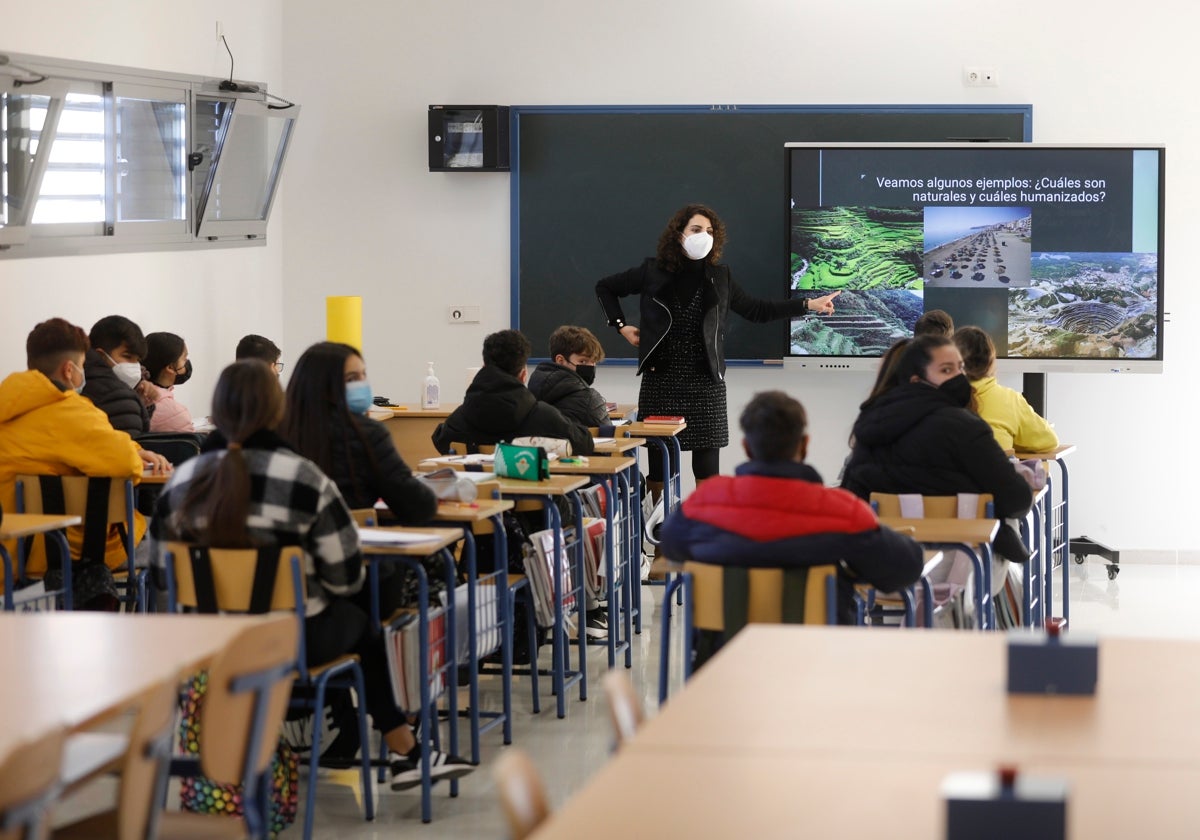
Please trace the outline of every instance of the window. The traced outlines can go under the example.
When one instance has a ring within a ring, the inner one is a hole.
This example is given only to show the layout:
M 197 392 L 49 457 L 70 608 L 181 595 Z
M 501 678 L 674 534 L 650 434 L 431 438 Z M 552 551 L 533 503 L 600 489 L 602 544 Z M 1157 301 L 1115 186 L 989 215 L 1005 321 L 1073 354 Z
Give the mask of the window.
M 270 211 L 299 108 L 263 92 L 265 84 L 242 84 L 237 91 L 221 91 L 216 80 L 107 67 L 8 54 L 9 62 L 0 62 L 0 257 L 173 247 L 213 247 L 213 243 L 264 242 Z M 24 76 L 3 74 L 19 67 Z

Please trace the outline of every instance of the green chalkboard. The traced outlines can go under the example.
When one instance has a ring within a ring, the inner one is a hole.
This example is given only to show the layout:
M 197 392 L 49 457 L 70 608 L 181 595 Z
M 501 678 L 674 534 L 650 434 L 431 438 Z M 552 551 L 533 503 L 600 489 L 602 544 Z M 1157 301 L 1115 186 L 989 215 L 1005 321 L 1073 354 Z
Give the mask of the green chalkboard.
M 1005 106 L 844 106 L 512 107 L 512 323 L 531 339 L 536 357 L 546 356 L 548 335 L 561 324 L 585 325 L 599 336 L 610 359 L 632 359 L 637 352 L 608 326 L 593 291 L 597 279 L 636 265 L 654 253 L 658 236 L 674 210 L 692 201 L 709 205 L 725 220 L 729 235 L 723 259 L 740 285 L 757 298 L 783 299 L 786 294 L 787 272 L 785 142 L 833 142 L 1030 141 L 1032 106 Z M 727 332 L 727 358 L 731 363 L 782 359 L 786 349 L 786 321 L 758 326 L 733 316 Z M 637 298 L 623 300 L 629 323 L 638 323 Z

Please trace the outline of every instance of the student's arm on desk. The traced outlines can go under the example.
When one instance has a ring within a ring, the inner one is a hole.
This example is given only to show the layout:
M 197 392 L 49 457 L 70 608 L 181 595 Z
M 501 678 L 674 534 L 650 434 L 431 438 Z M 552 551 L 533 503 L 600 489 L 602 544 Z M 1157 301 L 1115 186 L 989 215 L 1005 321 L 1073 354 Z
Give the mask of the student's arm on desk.
M 143 470 L 143 460 L 139 455 L 140 449 L 127 433 L 114 430 L 106 414 L 86 400 L 69 400 L 69 414 L 65 414 L 62 428 L 55 431 L 60 444 L 59 451 L 63 462 L 84 475 L 129 478 L 139 481 Z

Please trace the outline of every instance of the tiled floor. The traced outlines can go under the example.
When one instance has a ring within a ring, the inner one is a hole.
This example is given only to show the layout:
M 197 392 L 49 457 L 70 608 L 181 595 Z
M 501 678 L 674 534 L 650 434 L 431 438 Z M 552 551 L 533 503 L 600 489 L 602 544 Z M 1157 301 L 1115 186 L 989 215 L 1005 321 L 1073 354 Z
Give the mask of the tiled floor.
M 341 840 L 425 835 L 440 838 L 500 838 L 506 835 L 489 772 L 502 748 L 498 729 L 483 736 L 483 766 L 462 781 L 458 798 L 448 798 L 445 784 L 434 787 L 434 819 L 430 825 L 421 825 L 418 790 L 395 794 L 380 788 L 375 822 L 362 821 L 357 776 L 351 772 L 323 772 L 319 784 L 315 836 Z M 1108 580 L 1103 563 L 1094 558 L 1071 569 L 1071 623 L 1073 630 L 1118 635 L 1200 637 L 1200 627 L 1193 606 L 1200 597 L 1200 564 L 1126 563 L 1116 580 Z M 533 716 L 525 678 L 519 678 L 514 685 L 514 743 L 531 754 L 544 778 L 552 804 L 561 805 L 609 756 L 611 733 L 600 680 L 605 664 L 603 649 L 592 647 L 588 701 L 580 703 L 577 690 L 572 690 L 566 719 L 555 718 L 548 679 L 542 678 L 543 713 Z M 630 676 L 652 715 L 657 700 L 657 605 L 663 589 L 645 588 L 648 617 L 645 632 L 635 639 L 634 664 Z M 483 697 L 485 705 L 496 704 L 497 692 L 490 688 Z M 295 826 L 282 836 L 300 836 Z

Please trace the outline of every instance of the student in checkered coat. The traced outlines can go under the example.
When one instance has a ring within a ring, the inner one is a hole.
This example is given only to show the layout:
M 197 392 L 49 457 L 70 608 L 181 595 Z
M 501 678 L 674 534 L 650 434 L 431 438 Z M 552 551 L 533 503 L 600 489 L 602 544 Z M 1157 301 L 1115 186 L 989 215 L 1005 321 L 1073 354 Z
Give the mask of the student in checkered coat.
M 212 449 L 180 465 L 159 497 L 150 529 L 153 563 L 161 569 L 164 559 L 163 542 L 179 540 L 226 548 L 296 545 L 305 548 L 308 585 L 306 632 L 308 665 L 316 665 L 350 652 L 360 655 L 365 680 L 367 709 L 391 751 L 392 789 L 401 790 L 420 784 L 420 748 L 402 710 L 393 701 L 382 639 L 369 628 L 369 595 L 356 527 L 337 486 L 312 462 L 298 455 L 274 432 L 284 418 L 285 397 L 274 371 L 260 360 L 242 360 L 223 370 L 213 395 L 212 416 L 218 431 L 212 435 Z M 441 753 L 431 757 L 434 778 L 455 778 L 471 772 L 475 767 L 460 757 Z

